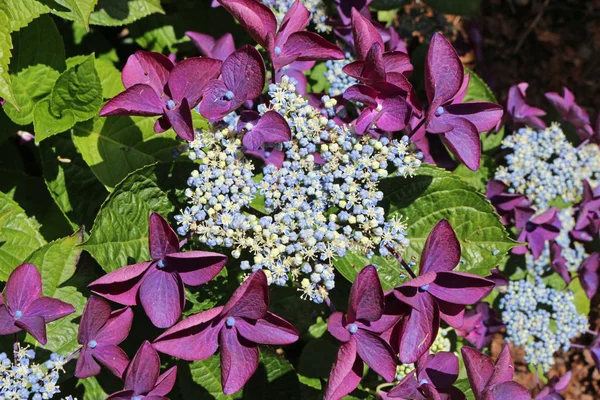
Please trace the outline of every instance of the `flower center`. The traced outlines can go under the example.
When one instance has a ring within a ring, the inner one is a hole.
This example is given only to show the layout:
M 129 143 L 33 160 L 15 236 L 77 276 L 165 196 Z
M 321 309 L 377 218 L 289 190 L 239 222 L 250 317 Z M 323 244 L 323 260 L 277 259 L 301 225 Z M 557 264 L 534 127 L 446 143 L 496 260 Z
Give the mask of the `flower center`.
M 422 379 L 419 383 L 420 385 L 424 385 L 429 383 L 427 379 Z
M 383 107 L 382 108 L 382 104 L 378 104 L 376 110 L 376 111 L 380 112 L 381 111 Z
M 421 286 L 419 289 L 422 291 L 427 291 L 429 288 L 429 284 L 428 284 Z
M 228 317 L 226 320 L 226 326 L 230 328 L 232 328 L 235 324 L 235 318 L 233 317 Z
M 248 131 L 253 129 L 254 125 L 252 123 L 248 122 L 249 123 L 246 123 L 245 128 L 247 131 L 248 129 Z
M 17 319 L 21 318 L 23 314 L 22 311 L 18 310 L 14 313 L 15 318 Z
M 227 100 L 232 100 L 234 96 L 234 94 L 231 90 L 227 91 L 224 95 Z
M 176 106 L 175 102 L 171 99 L 170 98 L 167 102 L 167 109 L 169 110 L 173 110 Z
M 88 344 L 90 348 L 94 349 L 97 345 L 97 342 L 95 340 L 91 340 Z
M 131 399 L 134 400 L 141 400 L 141 397 L 139 396 L 135 396 Z
M 274 49 L 275 56 L 276 55 L 280 55 L 282 51 L 280 47 L 278 46 L 277 45 Z
M 161 269 L 165 267 L 165 263 L 163 259 L 159 260 L 157 264 L 157 268 Z
M 444 108 L 440 106 L 436 109 L 435 114 L 436 116 L 440 116 L 444 114 L 445 112 Z
M 347 329 L 351 334 L 355 334 L 358 330 L 358 328 L 356 324 L 353 323 L 349 325 Z

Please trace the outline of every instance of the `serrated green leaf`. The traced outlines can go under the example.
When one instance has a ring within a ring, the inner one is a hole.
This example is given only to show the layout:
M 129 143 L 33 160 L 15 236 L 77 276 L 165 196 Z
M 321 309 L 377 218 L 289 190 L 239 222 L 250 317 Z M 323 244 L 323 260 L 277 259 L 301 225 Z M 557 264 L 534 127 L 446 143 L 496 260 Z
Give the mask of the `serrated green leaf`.
M 98 58 L 96 61 L 96 69 L 100 78 L 102 89 L 102 94 L 105 99 L 111 98 L 115 96 L 119 93 L 125 90 L 121 78 L 121 73 L 110 60 Z
M 77 387 L 83 386 L 84 392 L 83 396 L 83 400 L 102 400 L 106 399 L 109 395 L 109 393 L 106 393 L 100 383 L 96 377 L 90 377 L 85 379 L 80 379 L 77 384 Z
M 9 26 L 11 31 L 16 31 L 28 25 L 32 21 L 42 14 L 46 13 L 50 11 L 49 7 L 37 0 L 4 0 L 0 2 L 0 9 L 6 13 L 10 22 Z
M 89 238 L 82 246 L 87 251 L 91 254 L 106 272 L 111 272 L 123 266 L 148 260 L 150 256 L 148 248 L 148 219 L 151 212 L 157 212 L 166 217 L 174 209 L 164 189 L 159 186 L 159 177 L 154 164 L 134 172 L 124 179 L 109 196 L 103 205 L 94 223 L 94 227 Z
M 176 45 L 185 42 L 189 41 L 189 38 L 180 32 L 181 37 L 177 35 L 174 25 L 169 22 L 177 22 L 170 18 L 166 18 L 161 15 L 153 15 L 138 22 L 131 27 L 130 31 L 137 44 L 146 50 L 150 51 L 170 53 L 176 53 L 177 49 Z
M 106 188 L 98 180 L 84 161 L 72 142 L 70 135 L 64 135 L 56 136 L 41 143 L 39 147 L 41 155 L 44 179 L 52 198 L 74 227 L 85 225 L 88 230 L 92 228 L 94 219 L 98 212 L 103 201 L 108 195 Z
M 90 16 L 99 0 L 64 0 L 71 10 L 71 15 L 73 20 L 85 26 L 86 30 L 89 31 Z M 59 15 L 66 17 L 60 14 Z
M 27 26 L 19 31 L 12 34 L 14 50 L 9 69 L 14 96 L 19 107 L 19 111 L 12 104 L 5 104 L 4 109 L 6 113 L 13 122 L 20 125 L 27 125 L 33 122 L 33 114 L 35 105 L 49 95 L 60 72 L 65 69 L 65 51 L 62 38 L 52 18 L 47 15 L 42 15 Z
M 384 199 L 390 203 L 389 219 L 394 216 L 407 218 L 409 245 L 403 257 L 408 261 L 418 261 L 427 237 L 435 225 L 444 218 L 449 221 L 456 233 L 461 245 L 463 261 L 454 270 L 484 276 L 488 275 L 489 271 L 504 260 L 509 250 L 517 244 L 511 239 L 495 213 L 493 207 L 482 194 L 461 179 L 444 170 L 424 164 L 413 178 L 389 178 L 381 182 L 380 189 L 384 194 Z
M 348 251 L 345 257 L 334 260 L 334 266 L 343 276 L 352 283 L 360 271 L 366 266 L 372 264 L 376 265 L 382 286 L 385 291 L 390 290 L 402 283 L 406 281 L 410 278 L 405 271 L 398 260 L 391 256 L 386 258 L 376 255 L 368 259 L 365 255 L 352 251 Z
M 468 378 L 461 378 L 463 379 L 458 379 L 453 386 L 454 386 L 463 392 L 466 398 L 466 400 L 476 400 L 471 388 Z
M 90 20 L 90 24 L 94 25 L 111 26 L 120 26 L 128 24 L 154 13 L 164 13 L 159 0 L 99 0 L 95 10 L 91 15 Z
M 18 105 L 14 96 L 9 72 L 9 63 L 11 58 L 12 42 L 9 18 L 4 11 L 0 11 L 0 96 L 8 101 L 13 107 L 18 108 Z
M 442 13 L 466 16 L 471 16 L 475 14 L 479 11 L 480 7 L 481 0 L 425 0 L 426 3 L 438 12 Z
M 19 265 L 34 251 L 46 243 L 39 231 L 40 226 L 38 222 L 32 219 L 28 218 L 23 209 L 6 195 L 0 192 L 0 281 L 6 281 L 11 272 Z
M 94 55 L 90 55 L 82 60 L 82 62 L 72 66 L 61 74 L 54 85 L 50 98 L 50 102 L 51 112 L 56 116 L 61 116 L 64 112 L 68 110 L 72 112 L 76 121 L 85 121 L 95 116 L 98 112 L 102 104 L 102 88 L 99 77 L 95 68 Z
M 50 110 L 50 100 L 46 98 L 35 105 L 33 117 L 35 136 L 35 142 L 38 143 L 52 136 L 70 129 L 75 123 L 75 116 L 71 110 L 64 110 L 58 119 Z
M 576 308 L 578 313 L 582 315 L 589 315 L 591 307 L 591 302 L 582 287 L 579 279 L 574 279 L 567 288 L 572 291 L 574 296 L 574 304 Z
M 330 85 L 326 78 L 324 74 L 327 69 L 325 63 L 320 63 L 310 70 L 309 81 L 310 85 L 310 89 L 312 92 L 319 93 L 325 92 L 329 89 Z
M 157 162 L 168 162 L 173 160 L 172 151 L 178 144 L 175 133 L 171 130 L 165 133 L 158 135 L 153 131 L 154 119 L 147 117 L 130 117 L 117 116 L 113 117 L 100 117 L 81 123 L 76 124 L 73 130 L 73 139 L 75 144 L 86 162 L 100 181 L 106 186 L 111 189 L 130 173 L 141 167 Z

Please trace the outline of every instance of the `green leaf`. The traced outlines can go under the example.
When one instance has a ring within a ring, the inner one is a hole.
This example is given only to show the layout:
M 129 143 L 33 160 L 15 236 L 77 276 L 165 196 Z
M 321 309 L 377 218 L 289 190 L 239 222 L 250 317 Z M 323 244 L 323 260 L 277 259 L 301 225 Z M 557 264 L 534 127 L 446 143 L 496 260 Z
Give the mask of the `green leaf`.
M 455 270 L 485 276 L 489 274 L 490 269 L 503 262 L 509 250 L 517 244 L 511 239 L 495 213 L 493 207 L 482 194 L 461 179 L 444 170 L 424 164 L 413 178 L 391 178 L 383 180 L 379 188 L 384 194 L 384 199 L 390 202 L 389 218 L 394 216 L 407 218 L 409 245 L 403 257 L 408 261 L 418 261 L 427 237 L 437 223 L 444 218 L 449 221 L 456 233 L 461 245 L 463 262 L 459 263 Z
M 4 0 L 0 2 L 0 10 L 4 11 L 8 17 L 10 24 L 6 26 L 10 27 L 10 31 L 16 31 L 28 25 L 32 21 L 42 14 L 49 12 L 49 8 L 41 2 L 37 0 Z
M 89 238 L 82 246 L 87 251 L 91 254 L 106 272 L 111 272 L 123 266 L 149 260 L 150 256 L 148 248 L 148 219 L 151 212 L 157 212 L 165 217 L 174 209 L 164 189 L 159 186 L 165 177 L 158 173 L 154 165 L 152 165 L 134 172 L 122 181 L 109 196 L 103 205 L 94 223 L 94 227 Z
M 13 122 L 20 125 L 27 125 L 33 122 L 33 116 L 35 105 L 49 95 L 61 71 L 65 69 L 65 51 L 62 38 L 54 22 L 50 16 L 42 15 L 26 27 L 12 34 L 14 48 L 9 70 L 14 94 L 19 110 L 10 104 L 5 104 L 4 109 L 6 113 Z
M 169 162 L 173 160 L 172 151 L 178 144 L 175 133 L 171 130 L 158 136 L 153 130 L 154 118 L 144 117 L 130 117 L 116 116 L 114 117 L 99 118 L 76 124 L 73 131 L 73 140 L 86 162 L 100 181 L 106 186 L 111 189 L 130 173 L 141 167 L 157 162 Z
M 425 0 L 426 3 L 438 12 L 442 13 L 458 15 L 469 16 L 476 14 L 480 8 L 480 0 Z
M 329 89 L 330 85 L 326 78 L 324 74 L 326 72 L 327 68 L 325 63 L 320 63 L 310 70 L 309 80 L 310 86 L 310 91 L 317 93 L 325 92 Z
M 327 340 L 321 339 L 317 339 L 311 341 L 304 346 L 299 361 L 297 369 L 299 375 L 312 380 L 304 382 L 315 389 L 321 389 L 320 380 L 329 378 L 331 368 L 336 359 L 338 350 L 337 346 Z
M 466 398 L 466 400 L 476 400 L 471 388 L 468 378 L 461 378 L 463 379 L 458 379 L 453 386 L 454 386 L 463 392 Z
M 71 110 L 65 110 L 60 117 L 55 117 L 53 113 L 50 110 L 50 100 L 46 98 L 35 105 L 33 117 L 35 136 L 35 142 L 38 143 L 49 137 L 65 131 L 71 128 L 75 123 L 75 116 Z
M 481 166 L 478 171 L 473 171 L 467 168 L 464 164 L 460 164 L 452 173 L 453 175 L 458 176 L 482 193 L 485 193 L 487 184 L 493 177 L 496 167 L 492 159 L 488 157 L 483 157 Z
M 89 31 L 90 16 L 99 0 L 64 0 L 67 4 L 71 10 L 71 14 L 74 20 L 75 21 L 84 25 L 87 31 Z
M 13 107 L 18 108 L 18 105 L 14 96 L 12 89 L 11 81 L 9 73 L 9 63 L 12 55 L 11 51 L 13 47 L 12 42 L 9 18 L 4 11 L 0 11 L 0 96 L 8 101 Z
M 15 202 L 3 193 L 0 192 L 0 281 L 6 281 L 11 272 L 27 258 L 32 252 L 45 244 L 43 237 L 39 232 L 40 225 L 35 220 L 28 218 L 23 209 Z
M 260 363 L 256 372 L 241 391 L 229 396 L 222 394 L 220 361 L 218 354 L 205 360 L 195 361 L 191 363 L 179 363 L 178 368 L 178 380 L 184 398 L 192 398 L 200 400 L 246 399 L 261 400 L 285 398 L 290 399 L 299 399 L 299 382 L 292 366 L 286 359 L 275 354 L 271 349 L 260 348 Z
M 67 110 L 72 111 L 76 121 L 85 121 L 95 116 L 98 112 L 102 104 L 102 88 L 99 77 L 96 71 L 94 61 L 94 55 L 90 55 L 81 62 L 72 66 L 60 75 L 53 88 L 50 98 L 51 104 L 51 111 L 54 115 L 59 116 Z
M 64 134 L 49 139 L 40 144 L 44 180 L 52 197 L 58 206 L 71 223 L 74 228 L 83 225 L 90 229 L 103 201 L 108 195 L 106 188 L 98 180 L 84 161 L 81 155 L 77 150 L 68 134 Z
M 96 377 L 91 377 L 84 379 L 80 379 L 77 384 L 77 387 L 83 386 L 84 392 L 83 396 L 83 400 L 102 400 L 107 398 L 110 394 L 105 392 L 102 386 Z
M 567 288 L 572 291 L 574 295 L 574 304 L 576 308 L 578 313 L 582 315 L 589 315 L 591 307 L 591 302 L 582 287 L 579 279 L 574 279 Z
M 348 251 L 345 257 L 334 260 L 334 267 L 347 279 L 352 283 L 360 271 L 366 266 L 372 264 L 376 265 L 382 286 L 385 291 L 390 290 L 409 279 L 406 272 L 397 260 L 393 257 L 382 257 L 374 254 L 369 260 L 365 255 L 352 251 Z M 409 229 L 409 239 L 411 234 Z
M 111 98 L 115 96 L 119 93 L 125 90 L 121 78 L 121 72 L 114 66 L 113 62 L 106 59 L 97 58 L 96 61 L 96 69 L 100 78 L 102 89 L 102 94 L 105 99 Z
M 411 0 L 374 0 L 370 5 L 373 9 L 378 10 L 394 10 L 399 8 L 403 6 L 409 2 Z
M 167 18 L 161 15 L 153 15 L 132 25 L 130 31 L 131 35 L 135 40 L 137 44 L 146 50 L 150 51 L 170 53 L 177 53 L 178 50 L 176 45 L 190 40 L 179 30 L 181 36 L 177 35 L 174 25 L 177 21 L 172 18 Z
M 91 15 L 90 20 L 90 24 L 94 25 L 111 26 L 120 26 L 128 24 L 154 13 L 165 13 L 160 4 L 160 0 L 99 0 L 96 9 Z

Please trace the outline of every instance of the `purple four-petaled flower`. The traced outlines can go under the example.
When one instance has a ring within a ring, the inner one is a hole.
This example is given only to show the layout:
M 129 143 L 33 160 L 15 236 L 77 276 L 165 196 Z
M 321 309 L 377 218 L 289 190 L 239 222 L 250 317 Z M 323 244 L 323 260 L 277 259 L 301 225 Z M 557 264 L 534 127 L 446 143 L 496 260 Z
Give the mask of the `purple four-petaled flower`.
M 515 122 L 527 125 L 537 129 L 545 129 L 546 125 L 540 117 L 541 117 L 547 114 L 541 109 L 531 106 L 526 103 L 526 92 L 528 87 L 528 83 L 523 82 L 513 86 L 509 90 L 507 104 L 507 111 L 510 116 Z
M 515 216 L 515 228 L 520 231 L 518 238 L 518 242 L 527 242 L 534 259 L 538 259 L 544 250 L 545 242 L 553 240 L 560 234 L 560 230 L 562 225 L 558 216 L 558 210 L 553 207 L 536 216 L 535 212 L 532 208 L 526 209 L 519 209 Z M 528 252 L 527 246 L 519 246 L 510 250 L 515 254 L 524 254 Z

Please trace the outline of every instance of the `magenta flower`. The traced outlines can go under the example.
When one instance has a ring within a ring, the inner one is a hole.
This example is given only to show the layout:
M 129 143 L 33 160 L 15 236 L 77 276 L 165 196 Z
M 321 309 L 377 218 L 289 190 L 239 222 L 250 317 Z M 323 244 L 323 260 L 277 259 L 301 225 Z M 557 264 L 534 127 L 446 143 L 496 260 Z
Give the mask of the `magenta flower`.
M 410 314 L 400 322 L 396 342 L 398 346 L 400 360 L 404 363 L 413 363 L 428 351 L 436 337 L 440 323 L 440 318 L 454 328 L 462 328 L 465 309 L 466 305 L 474 304 L 478 302 L 490 293 L 494 286 L 492 281 L 471 274 L 452 271 L 460 261 L 461 251 L 459 242 L 448 220 L 442 219 L 433 229 L 426 241 L 420 261 L 419 276 L 395 288 L 392 292 L 394 297 L 411 307 Z
M 242 112 L 238 125 L 238 131 L 244 132 L 242 143 L 247 150 L 256 151 L 265 144 L 273 144 L 286 142 L 291 140 L 291 132 L 288 123 L 280 114 L 275 111 L 269 111 L 260 117 L 256 112 L 250 111 Z
M 355 122 L 355 132 L 360 135 L 365 133 L 373 128 L 377 128 L 387 132 L 393 132 L 401 130 L 405 128 L 409 120 L 412 108 L 404 99 L 405 92 L 400 89 L 396 86 L 389 83 L 380 83 L 372 86 L 368 86 L 363 84 L 356 84 L 346 90 L 343 95 L 344 99 L 363 103 L 366 107 L 362 110 L 360 115 Z
M 589 299 L 592 299 L 598 291 L 600 279 L 600 253 L 594 252 L 583 261 L 578 270 L 578 272 L 580 283 L 586 294 Z
M 335 312 L 328 319 L 328 330 L 337 339 L 343 343 L 339 350 L 336 361 L 332 368 L 324 400 L 338 400 L 350 393 L 357 387 L 362 377 L 364 362 L 376 372 L 389 382 L 394 380 L 396 368 L 396 359 L 393 349 L 380 335 L 394 326 L 401 316 L 384 315 L 384 297 L 380 281 L 376 269 L 372 264 L 362 269 L 353 283 L 348 304 L 348 311 L 346 315 L 341 312 Z
M 525 195 L 514 193 L 509 193 L 507 185 L 500 181 L 496 180 L 490 180 L 486 186 L 486 197 L 495 208 L 496 212 L 501 216 L 501 221 L 505 226 L 509 226 L 515 219 L 515 215 L 530 211 L 530 203 Z
M 559 393 L 566 390 L 571 380 L 572 375 L 572 371 L 569 371 L 559 378 L 560 377 L 553 377 L 534 399 L 535 400 L 564 400 L 564 397 Z
M 476 347 L 480 349 L 487 345 L 491 342 L 493 334 L 501 330 L 504 326 L 503 322 L 497 317 L 495 312 L 487 302 L 479 302 L 474 309 L 466 311 L 464 317 L 464 322 L 461 328 L 456 329 L 457 335 L 463 337 Z
M 185 33 L 199 50 L 202 56 L 203 56 L 223 61 L 228 57 L 236 50 L 233 37 L 231 33 L 227 33 L 216 40 L 211 36 L 206 34 L 190 31 L 185 32 Z
M 101 372 L 100 363 L 118 377 L 121 378 L 129 362 L 128 356 L 118 345 L 126 339 L 130 331 L 133 320 L 133 312 L 128 306 L 113 312 L 108 302 L 102 298 L 91 295 L 82 314 L 78 335 L 78 343 L 83 345 L 77 362 L 75 376 L 81 379 L 97 375 Z
M 212 79 L 206 86 L 203 94 L 204 98 L 200 104 L 200 113 L 214 123 L 241 106 L 245 101 L 254 99 L 260 95 L 265 83 L 265 66 L 261 54 L 251 45 L 246 45 L 230 55 L 223 63 L 221 70 L 222 79 Z
M 268 311 L 269 299 L 267 278 L 263 270 L 255 272 L 236 290 L 227 304 L 194 315 L 182 321 L 157 338 L 153 345 L 160 352 L 186 360 L 202 360 L 210 357 L 220 348 L 223 393 L 232 394 L 240 390 L 255 372 L 259 363 L 259 353 L 257 344 L 267 344 L 280 345 L 294 343 L 298 338 L 298 334 L 294 327 L 286 321 Z
M 114 393 L 107 398 L 107 400 L 168 400 L 167 395 L 172 390 L 176 380 L 177 372 L 176 365 L 160 375 L 160 369 L 161 365 L 159 356 L 152 346 L 148 341 L 144 341 L 125 372 L 125 390 Z
M 179 252 L 180 248 L 177 236 L 166 220 L 156 213 L 151 213 L 149 221 L 149 246 L 152 260 L 123 267 L 100 278 L 90 284 L 89 288 L 95 293 L 117 303 L 130 306 L 141 304 L 144 310 L 154 325 L 160 328 L 166 328 L 171 326 L 180 318 L 185 302 L 184 285 L 199 286 L 213 279 L 223 268 L 227 261 L 226 256 L 216 253 L 200 251 Z
M 545 246 L 545 242 L 553 240 L 560 234 L 561 223 L 557 216 L 558 210 L 553 207 L 534 217 L 535 212 L 532 208 L 526 209 L 521 209 L 515 215 L 515 228 L 520 231 L 517 241 L 522 242 L 527 242 L 534 259 L 538 259 L 543 251 Z M 515 254 L 524 254 L 528 252 L 527 246 L 519 246 L 510 250 Z
M 433 35 L 428 52 L 425 69 L 425 82 L 427 96 L 430 106 L 426 116 L 425 123 L 427 132 L 441 135 L 441 139 L 453 154 L 471 170 L 476 170 L 480 167 L 481 149 L 479 133 L 488 131 L 494 128 L 502 118 L 503 110 L 499 105 L 487 102 L 472 102 L 462 103 L 467 89 L 469 80 L 464 76 L 464 69 L 459 57 L 452 45 L 439 32 Z
M 277 19 L 269 7 L 256 0 L 219 0 L 219 3 L 233 15 L 254 40 L 267 50 L 272 61 L 274 68 L 278 69 L 290 64 L 295 61 L 308 61 L 344 58 L 344 52 L 336 46 L 315 33 L 304 31 L 310 20 L 310 13 L 302 3 L 298 0 L 294 2 L 283 19 L 279 28 L 277 26 Z
M 579 241 L 586 242 L 591 242 L 600 231 L 600 186 L 592 190 L 592 189 L 588 181 L 584 180 L 583 200 L 577 205 L 577 218 L 575 228 L 569 233 L 573 238 Z
M 546 93 L 545 95 L 548 100 L 552 103 L 563 119 L 572 124 L 577 130 L 579 137 L 583 140 L 588 139 L 594 135 L 594 130 L 591 125 L 590 118 L 587 112 L 576 103 L 574 95 L 564 86 L 564 97 L 555 92 Z
M 391 399 L 415 399 L 419 400 L 434 399 L 448 399 L 456 400 L 465 399 L 464 394 L 457 388 L 453 386 L 458 377 L 459 369 L 459 362 L 458 358 L 454 353 L 442 351 L 435 354 L 425 354 L 416 362 L 415 369 L 405 376 L 399 384 L 388 393 L 379 393 L 384 400 Z
M 69 304 L 54 298 L 42 296 L 42 279 L 38 270 L 33 264 L 25 263 L 17 267 L 9 276 L 3 294 L 0 298 L 0 335 L 13 334 L 25 330 L 44 346 L 47 342 L 46 331 L 46 324 L 66 316 L 75 312 L 75 308 Z
M 184 60 L 175 65 L 165 56 L 159 53 L 138 51 L 129 57 L 122 73 L 122 80 L 126 90 L 107 102 L 100 112 L 100 116 L 118 115 L 141 116 L 161 116 L 154 125 L 155 132 L 161 133 L 172 127 L 179 137 L 189 141 L 193 140 L 194 134 L 190 109 L 194 108 L 200 102 L 203 89 L 210 80 L 217 77 L 221 68 L 222 61 L 204 57 L 195 57 Z
M 591 344 L 588 348 L 590 352 L 592 358 L 596 366 L 597 370 L 600 370 L 600 335 L 596 335 L 593 340 Z
M 531 106 L 526 103 L 526 92 L 529 84 L 524 82 L 513 86 L 509 90 L 507 105 L 507 110 L 509 114 L 516 123 L 520 123 L 539 129 L 545 129 L 546 125 L 543 120 L 538 117 L 546 115 L 545 111 Z
M 507 399 L 516 400 L 530 400 L 531 397 L 526 389 L 516 382 L 512 381 L 514 371 L 514 367 L 512 362 L 508 345 L 505 345 L 499 355 L 495 363 L 487 356 L 472 348 L 464 346 L 461 350 L 469 381 L 476 400 L 503 400 Z
M 569 271 L 567 267 L 567 262 L 566 258 L 562 254 L 562 247 L 554 241 L 550 245 L 550 265 L 553 270 L 564 280 L 567 285 L 571 282 L 571 276 Z

